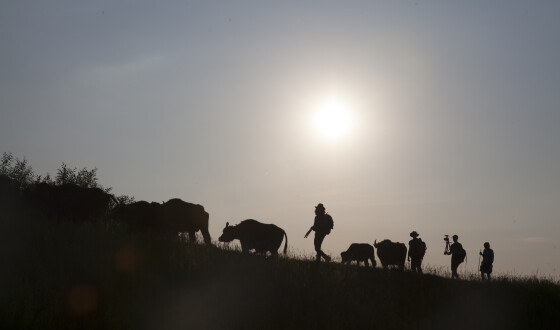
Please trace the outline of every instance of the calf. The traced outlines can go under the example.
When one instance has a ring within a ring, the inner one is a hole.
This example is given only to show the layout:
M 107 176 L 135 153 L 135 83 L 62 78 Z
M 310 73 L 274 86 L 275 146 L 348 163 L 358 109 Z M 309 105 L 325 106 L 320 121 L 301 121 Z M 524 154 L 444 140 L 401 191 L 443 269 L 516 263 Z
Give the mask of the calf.
M 347 263 L 351 263 L 352 261 L 356 261 L 358 266 L 362 260 L 367 268 L 369 265 L 368 259 L 371 260 L 372 266 L 375 267 L 376 263 L 374 252 L 374 248 L 372 245 L 363 243 L 353 243 L 347 250 L 341 253 L 342 261 L 343 264 Z
M 401 270 L 404 270 L 405 262 L 407 253 L 407 249 L 404 243 L 397 242 L 393 242 L 387 239 L 377 243 L 375 240 L 374 245 L 377 250 L 377 254 L 382 265 L 385 270 L 388 266 L 393 265 L 397 267 Z
M 277 255 L 283 239 L 285 237 L 284 254 L 287 252 L 287 236 L 284 230 L 273 224 L 264 224 L 252 219 L 242 221 L 239 225 L 231 226 L 227 223 L 222 235 L 218 238 L 220 242 L 230 242 L 236 239 L 240 240 L 242 251 L 247 252 L 254 249 L 256 253 L 266 254 L 268 251 L 273 255 Z

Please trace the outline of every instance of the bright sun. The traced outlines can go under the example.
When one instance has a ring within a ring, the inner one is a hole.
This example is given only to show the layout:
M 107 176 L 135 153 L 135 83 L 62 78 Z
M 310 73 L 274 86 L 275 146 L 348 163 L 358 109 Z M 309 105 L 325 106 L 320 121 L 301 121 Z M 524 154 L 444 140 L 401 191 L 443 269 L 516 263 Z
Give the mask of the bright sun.
M 318 102 L 314 108 L 314 112 L 312 118 L 312 124 L 317 134 L 330 141 L 338 141 L 345 137 L 352 131 L 354 124 L 354 119 L 352 113 L 352 107 L 348 102 L 336 97 L 331 97 Z

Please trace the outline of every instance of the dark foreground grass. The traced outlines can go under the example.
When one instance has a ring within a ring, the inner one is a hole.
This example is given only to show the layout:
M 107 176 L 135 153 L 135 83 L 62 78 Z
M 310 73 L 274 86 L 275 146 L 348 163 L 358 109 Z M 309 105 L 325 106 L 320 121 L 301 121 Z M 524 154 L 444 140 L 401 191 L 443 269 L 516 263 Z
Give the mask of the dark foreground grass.
M 3 213 L 1 217 L 0 252 L 0 329 L 58 329 L 81 328 L 104 329 L 448 329 L 557 329 L 560 319 L 560 286 L 548 281 L 509 278 L 487 283 L 449 279 L 433 275 L 421 276 L 407 272 L 374 270 L 331 263 L 326 264 L 294 258 L 269 259 L 211 246 L 203 246 L 167 239 L 106 229 L 101 225 L 52 222 L 33 215 L 16 215 Z

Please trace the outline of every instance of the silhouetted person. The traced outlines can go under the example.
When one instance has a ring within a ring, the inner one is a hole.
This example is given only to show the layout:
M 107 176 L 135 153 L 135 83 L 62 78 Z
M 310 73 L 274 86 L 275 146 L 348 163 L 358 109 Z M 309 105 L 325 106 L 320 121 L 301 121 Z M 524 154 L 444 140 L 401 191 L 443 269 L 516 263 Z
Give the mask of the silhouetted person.
M 412 272 L 413 271 L 422 274 L 421 264 L 426 250 L 426 245 L 419 237 L 418 239 L 419 234 L 415 231 L 414 231 L 409 234 L 413 239 L 409 241 L 408 258 L 409 263 L 410 262 Z
M 450 246 L 447 238 L 446 248 L 444 252 L 445 255 L 451 255 L 451 262 L 452 278 L 459 278 L 457 271 L 458 267 L 464 260 L 466 253 L 462 246 L 462 244 L 458 242 L 458 235 L 452 235 L 453 242 Z
M 306 234 L 304 238 L 307 238 L 311 231 L 315 231 L 314 245 L 316 253 L 317 253 L 316 260 L 320 261 L 322 257 L 326 261 L 330 261 L 331 258 L 327 255 L 321 250 L 321 246 L 325 236 L 329 234 L 333 228 L 333 221 L 331 216 L 327 214 L 323 205 L 324 204 L 319 203 L 315 208 L 315 214 L 316 214 L 313 225 Z
M 493 263 L 494 259 L 494 253 L 492 249 L 490 249 L 490 244 L 487 242 L 484 243 L 484 248 L 483 252 L 479 252 L 482 257 L 482 261 L 480 267 L 481 276 L 484 281 L 485 277 L 485 273 L 487 275 L 487 279 L 490 280 L 491 276 Z

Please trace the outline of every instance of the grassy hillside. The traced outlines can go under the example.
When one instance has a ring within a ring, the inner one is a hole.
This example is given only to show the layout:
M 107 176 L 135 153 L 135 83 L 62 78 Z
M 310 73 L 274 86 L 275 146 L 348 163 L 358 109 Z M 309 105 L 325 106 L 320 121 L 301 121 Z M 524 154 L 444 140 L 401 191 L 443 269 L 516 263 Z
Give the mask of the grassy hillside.
M 319 264 L 309 260 L 282 258 L 272 260 L 211 246 L 204 246 L 106 228 L 101 225 L 52 222 L 33 214 L 19 215 L 1 213 L 0 261 L 3 267 L 0 273 L 0 328 L 11 328 L 174 329 L 496 329 L 556 329 L 560 321 L 560 286 L 547 281 L 509 278 L 487 283 L 449 279 L 432 275 L 421 276 L 406 272 L 374 270 L 341 265 L 337 263 Z

